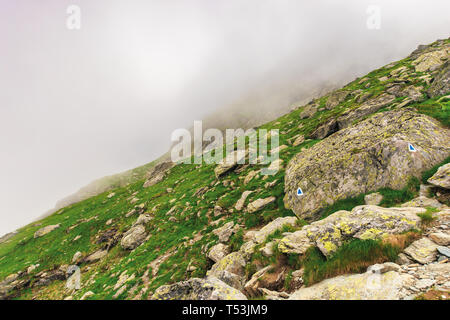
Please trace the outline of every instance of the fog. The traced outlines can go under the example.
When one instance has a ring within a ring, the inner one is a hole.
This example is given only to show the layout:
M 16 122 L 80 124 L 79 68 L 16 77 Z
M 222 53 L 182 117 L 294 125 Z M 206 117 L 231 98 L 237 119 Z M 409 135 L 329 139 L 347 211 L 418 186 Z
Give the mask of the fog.
M 207 119 L 220 126 L 223 107 L 239 111 L 239 119 L 228 116 L 226 125 L 232 126 L 234 120 L 250 124 L 286 111 L 293 102 L 305 100 L 409 54 L 417 45 L 448 37 L 450 1 L 396 1 L 332 0 L 326 1 L 274 0 L 185 0 L 135 1 L 95 0 L 0 0 L 0 235 L 27 224 L 53 206 L 57 200 L 66 196 L 96 178 L 126 170 L 151 161 L 166 151 L 170 144 L 170 133 L 177 128 L 190 128 L 194 120 Z M 67 7 L 73 3 L 81 8 L 81 30 L 70 30 L 66 27 Z M 366 8 L 373 3 L 381 7 L 381 24 L 378 30 L 368 29 Z

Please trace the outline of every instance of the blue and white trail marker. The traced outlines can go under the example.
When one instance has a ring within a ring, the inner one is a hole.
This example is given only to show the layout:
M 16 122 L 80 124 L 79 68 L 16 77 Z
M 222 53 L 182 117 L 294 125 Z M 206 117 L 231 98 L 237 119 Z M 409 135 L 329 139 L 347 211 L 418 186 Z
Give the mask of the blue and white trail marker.
M 303 192 L 301 188 L 299 187 L 297 190 L 297 196 L 302 196 L 303 194 Z
M 410 143 L 408 143 L 408 150 L 411 152 L 416 152 L 416 150 L 412 144 Z

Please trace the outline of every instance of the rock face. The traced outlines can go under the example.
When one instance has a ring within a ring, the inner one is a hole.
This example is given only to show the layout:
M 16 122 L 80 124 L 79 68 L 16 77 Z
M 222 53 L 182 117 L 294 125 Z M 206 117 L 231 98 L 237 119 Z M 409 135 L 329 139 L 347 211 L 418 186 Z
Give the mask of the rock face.
M 247 207 L 248 212 L 251 213 L 258 211 L 262 209 L 268 205 L 274 202 L 275 202 L 276 198 L 272 196 L 267 198 L 262 199 L 258 199 L 250 203 Z
M 450 189 L 450 163 L 447 163 L 439 168 L 437 172 L 430 178 L 428 180 L 429 183 L 435 186 L 447 189 Z
M 307 225 L 300 230 L 285 237 L 280 240 L 278 247 L 281 252 L 303 254 L 312 245 L 317 246 L 325 256 L 329 256 L 337 250 L 345 240 L 352 238 L 356 238 L 364 240 L 369 239 L 380 239 L 390 234 L 400 234 L 419 227 L 420 223 L 420 219 L 416 214 L 425 212 L 425 209 L 419 208 L 385 208 L 368 205 L 355 207 L 351 212 L 342 210 L 331 215 L 326 218 Z
M 339 200 L 387 187 L 394 189 L 400 189 L 405 186 L 410 176 L 420 176 L 421 172 L 444 160 L 450 153 L 450 130 L 441 127 L 438 122 L 427 116 L 414 113 L 408 110 L 397 110 L 377 114 L 352 127 L 341 130 L 328 137 L 310 148 L 301 152 L 291 159 L 286 169 L 285 182 L 285 206 L 293 210 L 296 215 L 301 218 L 316 218 L 321 209 Z M 417 152 L 409 152 L 408 143 L 413 144 Z M 302 195 L 296 195 L 299 187 L 304 191 Z
M 152 297 L 152 300 L 248 300 L 240 291 L 213 277 L 210 277 L 206 279 L 193 278 L 187 281 L 180 282 L 170 285 L 166 285 L 158 288 Z
M 34 238 L 38 238 L 43 236 L 51 232 L 60 227 L 60 224 L 56 224 L 58 225 L 49 225 L 38 230 L 34 233 Z
M 136 225 L 126 232 L 123 237 L 121 241 L 121 247 L 127 250 L 132 250 L 139 246 L 141 244 L 142 244 L 145 239 L 147 235 L 146 231 L 143 225 Z
M 412 281 L 412 276 L 392 271 L 381 274 L 375 274 L 372 272 L 367 272 L 363 274 L 347 275 L 337 277 L 325 280 L 313 286 L 299 289 L 290 296 L 289 300 L 396 300 L 400 298 L 401 288 Z

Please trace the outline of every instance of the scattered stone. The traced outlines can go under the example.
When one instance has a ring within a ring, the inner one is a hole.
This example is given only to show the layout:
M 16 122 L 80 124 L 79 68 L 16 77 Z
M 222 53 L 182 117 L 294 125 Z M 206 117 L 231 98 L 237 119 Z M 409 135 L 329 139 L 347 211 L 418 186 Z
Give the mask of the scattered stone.
M 235 209 L 239 211 L 242 210 L 245 204 L 245 202 L 247 198 L 253 191 L 244 191 L 242 194 L 241 198 L 236 202 Z
M 423 196 L 420 196 L 408 202 L 401 205 L 401 207 L 418 207 L 427 208 L 427 207 L 440 208 L 444 206 L 439 202 L 437 200 L 428 198 Z
M 51 232 L 60 227 L 60 224 L 55 224 L 57 225 L 49 225 L 38 230 L 34 233 L 34 238 L 38 238 L 43 236 Z
M 134 249 L 144 242 L 144 241 L 147 236 L 147 234 L 144 226 L 140 225 L 136 225 L 126 232 L 123 237 L 121 241 L 121 245 L 123 249 L 128 250 L 132 250 Z
M 436 232 L 438 233 L 431 233 L 429 236 L 430 239 L 435 243 L 441 246 L 449 246 L 450 244 L 450 235 L 446 233 L 440 232 Z
M 72 259 L 72 263 L 76 264 L 80 262 L 82 259 L 82 253 L 79 251 L 75 253 Z
M 375 192 L 377 193 L 372 193 L 365 196 L 364 199 L 366 205 L 374 205 L 378 206 L 381 202 L 383 200 L 383 196 L 379 193 Z
M 416 228 L 420 225 L 420 219 L 416 214 L 425 212 L 424 208 L 386 208 L 368 205 L 356 206 L 351 212 L 342 210 L 334 213 L 324 219 L 312 223 L 304 227 L 300 230 L 288 235 L 280 240 L 278 247 L 281 252 L 304 254 L 308 248 L 312 244 L 318 247 L 324 255 L 328 257 L 338 249 L 344 241 L 352 238 L 356 238 L 364 240 L 369 239 L 381 239 L 390 234 L 400 234 Z
M 80 300 L 85 300 L 93 296 L 95 294 L 91 291 L 86 292 L 83 296 L 82 296 Z
M 422 264 L 430 263 L 436 260 L 437 256 L 437 252 L 436 250 L 438 246 L 433 242 L 427 238 L 423 238 L 415 241 L 403 251 L 408 255 L 414 260 Z
M 96 262 L 102 259 L 107 255 L 108 251 L 106 250 L 99 250 L 97 251 L 85 258 L 85 262 L 90 263 Z
M 217 178 L 223 175 L 229 171 L 233 169 L 240 163 L 244 163 L 246 153 L 238 150 L 234 151 L 226 156 L 224 160 L 219 164 L 218 164 L 214 170 L 215 174 Z
M 438 252 L 443 255 L 447 257 L 448 258 L 450 258 L 450 249 L 448 247 L 442 246 L 438 246 L 437 249 Z
M 294 142 L 291 144 L 295 147 L 301 144 L 305 141 L 305 137 L 303 135 L 299 135 L 294 141 Z

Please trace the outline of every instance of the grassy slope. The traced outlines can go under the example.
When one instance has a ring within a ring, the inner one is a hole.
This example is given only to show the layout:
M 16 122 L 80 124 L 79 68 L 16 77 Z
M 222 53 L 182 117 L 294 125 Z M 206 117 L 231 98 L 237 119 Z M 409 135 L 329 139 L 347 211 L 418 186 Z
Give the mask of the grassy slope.
M 83 288 L 73 296 L 78 298 L 88 291 L 94 292 L 93 299 L 111 299 L 116 291 L 112 289 L 123 270 L 137 277 L 128 283 L 128 288 L 136 286 L 138 292 L 144 285 L 142 277 L 149 269 L 148 265 L 158 257 L 174 249 L 173 254 L 162 263 L 156 276 L 152 277 L 150 272 L 148 288 L 152 291 L 161 285 L 197 276 L 202 278 L 211 265 L 202 248 L 214 245 L 218 238 L 210 231 L 231 220 L 243 224 L 248 228 L 259 227 L 279 216 L 294 215 L 283 206 L 284 184 L 284 170 L 269 178 L 257 177 L 245 186 L 241 181 L 251 170 L 260 169 L 260 165 L 249 166 L 239 174 L 233 172 L 217 182 L 214 175 L 214 166 L 204 164 L 200 166 L 182 164 L 173 168 L 165 180 L 154 186 L 146 189 L 142 187 L 144 180 L 139 180 L 126 186 L 114 189 L 115 197 L 109 198 L 107 192 L 66 207 L 39 222 L 43 225 L 32 224 L 23 228 L 10 240 L 0 245 L 0 280 L 31 265 L 39 263 L 38 271 L 70 263 L 75 252 L 92 253 L 102 245 L 95 244 L 95 236 L 111 228 L 126 231 L 136 219 L 136 214 L 126 219 L 125 214 L 138 204 L 147 203 L 148 211 L 154 209 L 154 219 L 146 226 L 151 236 L 149 240 L 132 252 L 122 250 L 120 245 L 115 246 L 101 262 L 82 267 Z M 295 148 L 286 141 L 299 134 L 307 136 L 319 125 L 349 109 L 357 107 L 354 97 L 350 96 L 333 110 L 318 111 L 312 118 L 300 120 L 299 115 L 302 107 L 260 127 L 264 129 L 280 128 L 280 145 L 287 144 L 288 148 L 282 151 L 280 155 L 285 164 L 302 149 L 310 147 L 318 141 L 308 140 Z M 255 214 L 240 212 L 229 213 L 216 227 L 209 224 L 216 219 L 210 213 L 216 204 L 226 208 L 232 208 L 244 190 L 254 190 L 246 202 L 272 195 L 277 197 L 277 202 Z M 367 75 L 372 86 L 367 88 L 356 79 L 343 89 L 369 91 L 375 96 L 381 94 L 389 81 L 382 83 L 377 79 L 402 66 L 412 68 L 410 59 L 403 59 L 390 68 L 382 68 Z M 450 104 L 449 99 L 430 99 L 416 106 L 419 111 L 439 119 L 444 125 L 449 126 Z M 46 287 L 23 291 L 18 298 L 27 299 L 34 297 L 45 299 L 60 299 L 66 296 L 63 281 L 57 281 Z M 362 196 L 339 203 L 326 210 L 326 215 L 343 208 L 350 209 L 361 202 Z M 41 238 L 33 239 L 33 233 L 44 225 L 61 223 L 60 228 Z M 403 202 L 415 196 L 415 191 L 398 194 L 391 190 L 383 190 L 387 193 L 391 192 L 394 203 L 399 196 Z M 203 200 L 193 195 L 198 188 L 211 185 Z M 177 222 L 169 221 L 165 214 L 175 205 Z M 231 239 L 236 250 L 242 242 L 242 233 Z M 427 87 L 418 73 L 410 83 Z M 266 189 L 263 185 L 274 180 L 278 181 L 273 187 Z M 234 182 L 235 188 L 222 185 L 224 180 Z M 193 265 L 197 268 L 191 272 L 186 272 L 188 265 Z M 318 101 L 324 106 L 327 97 L 321 97 Z M 140 200 L 134 204 L 129 203 L 134 196 Z M 105 224 L 108 219 L 114 219 L 111 227 Z M 128 298 L 126 290 L 118 299 Z M 76 236 L 82 236 L 78 241 L 72 241 Z M 166 188 L 173 188 L 173 192 L 168 193 Z M 199 241 L 188 244 L 194 238 Z

